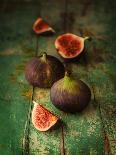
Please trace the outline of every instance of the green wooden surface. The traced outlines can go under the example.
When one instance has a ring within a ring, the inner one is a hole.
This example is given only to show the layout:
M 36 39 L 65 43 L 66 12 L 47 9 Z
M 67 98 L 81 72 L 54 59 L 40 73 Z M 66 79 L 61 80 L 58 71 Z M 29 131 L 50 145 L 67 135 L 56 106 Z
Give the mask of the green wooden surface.
M 116 33 L 115 26 L 116 28 L 115 19 L 116 15 L 115 10 L 116 6 L 115 2 L 109 0 L 105 1 L 95 0 L 61 0 L 57 1 L 53 0 L 47 1 L 48 0 L 37 1 L 39 0 L 31 1 L 20 0 L 19 2 L 12 0 L 11 2 L 7 1 L 1 1 L 0 12 L 1 21 L 0 26 L 0 105 L 0 155 L 16 155 L 20 154 L 41 155 L 65 155 L 109 155 L 107 154 L 116 155 L 116 147 L 115 143 L 116 139 L 116 129 L 115 125 L 116 119 L 116 108 L 115 104 L 116 98 L 116 71 L 115 73 L 116 60 L 115 51 L 116 47 L 115 43 Z M 64 113 L 56 109 L 51 103 L 49 95 L 50 91 L 49 89 L 32 88 L 26 81 L 24 75 L 24 68 L 27 61 L 35 55 L 39 55 L 40 52 L 46 52 L 59 58 L 54 47 L 54 42 L 57 36 L 65 32 L 71 32 L 81 36 L 85 36 L 88 35 L 92 37 L 92 42 L 86 42 L 86 48 L 87 50 L 85 56 L 77 62 L 73 62 L 68 64 L 72 70 L 74 78 L 79 78 L 86 82 L 90 86 L 92 94 L 91 104 L 80 114 L 73 115 Z M 32 98 L 37 102 L 42 104 L 61 118 L 64 123 L 63 128 L 43 133 L 36 130 L 31 123 Z M 41 16 L 50 23 L 56 31 L 55 36 L 43 37 L 37 37 L 32 31 L 32 24 L 38 16 Z
M 36 4 L 30 5 L 24 5 L 13 3 L 6 2 L 2 3 L 0 15 L 1 22 L 0 23 L 0 155 L 19 155 L 23 152 L 22 148 L 22 144 L 24 135 L 24 128 L 28 113 L 31 97 L 32 88 L 28 85 L 25 79 L 24 74 L 24 67 L 26 62 L 34 55 L 35 51 L 35 43 L 36 41 L 33 35 L 31 28 L 32 24 L 38 15 L 38 7 Z M 37 11 L 33 12 L 32 8 Z

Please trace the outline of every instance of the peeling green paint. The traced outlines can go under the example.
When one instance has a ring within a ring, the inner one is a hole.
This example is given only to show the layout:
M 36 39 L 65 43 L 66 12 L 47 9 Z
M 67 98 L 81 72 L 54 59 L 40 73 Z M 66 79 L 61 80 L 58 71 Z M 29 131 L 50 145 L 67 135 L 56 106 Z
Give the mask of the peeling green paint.
M 116 36 L 115 25 L 115 9 L 116 3 L 109 0 L 105 1 L 95 0 L 96 1 L 91 1 L 89 6 L 83 1 L 78 0 L 78 6 L 76 0 L 72 1 L 69 0 L 67 20 L 66 23 L 69 31 L 79 35 L 85 36 L 88 35 L 94 39 L 90 42 L 86 42 L 86 46 L 87 50 L 84 58 L 82 58 L 76 62 L 69 63 L 69 68 L 71 65 L 74 77 L 82 80 L 90 86 L 92 93 L 92 99 L 90 104 L 82 113 L 73 115 L 62 112 L 55 108 L 50 101 L 50 89 L 43 89 L 35 88 L 34 90 L 33 99 L 37 102 L 42 104 L 51 111 L 57 115 L 63 120 L 64 126 L 64 146 L 67 155 L 93 155 L 116 154 L 116 147 L 115 143 L 116 133 L 114 121 L 116 121 L 115 117 L 116 85 L 116 78 L 115 69 L 116 63 L 115 50 L 116 46 L 114 41 Z M 36 43 L 37 36 L 31 32 L 32 26 L 33 23 L 38 16 L 39 12 L 38 8 L 41 6 L 41 16 L 45 18 L 56 31 L 56 35 L 47 37 L 43 36 L 38 38 L 38 56 L 41 53 L 46 52 L 59 58 L 54 46 L 54 41 L 58 35 L 64 33 L 63 26 L 64 21 L 63 17 L 65 4 L 65 1 L 55 1 L 51 0 L 51 3 L 43 0 L 40 5 L 39 1 L 21 3 L 17 3 L 14 8 L 6 0 L 6 9 L 0 11 L 1 20 L 0 29 L 0 80 L 1 84 L 0 87 L 1 91 L 0 98 L 0 121 L 3 122 L 1 126 L 2 131 L 0 135 L 0 151 L 1 155 L 22 154 L 22 140 L 24 137 L 24 128 L 27 117 L 30 102 L 32 95 L 32 87 L 30 87 L 25 79 L 24 71 L 26 62 L 34 56 L 37 44 Z M 36 130 L 31 122 L 29 127 L 30 131 L 29 136 L 29 150 L 31 155 L 61 155 L 62 146 L 62 139 L 61 128 L 43 133 Z M 16 4 L 15 0 L 11 3 Z M 95 104 L 95 98 L 97 102 Z M 102 129 L 104 124 L 104 130 Z

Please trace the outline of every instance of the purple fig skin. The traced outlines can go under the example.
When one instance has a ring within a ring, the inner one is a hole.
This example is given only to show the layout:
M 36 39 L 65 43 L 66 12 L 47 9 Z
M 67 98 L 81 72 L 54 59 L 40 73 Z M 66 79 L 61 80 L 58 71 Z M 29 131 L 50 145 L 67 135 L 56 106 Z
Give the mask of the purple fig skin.
M 63 89 L 59 89 L 59 86 L 60 80 L 56 82 L 55 82 L 51 89 L 50 95 L 51 99 L 52 102 L 55 107 L 65 112 L 73 113 L 80 112 L 89 104 L 91 97 L 91 92 L 89 88 L 85 83 L 80 80 L 78 80 L 76 81 L 79 87 L 77 90 L 77 92 L 73 92 L 73 90 L 71 94 L 70 90 Z
M 53 56 L 49 55 L 46 55 L 46 61 L 44 61 L 41 59 L 42 57 L 43 56 L 35 57 L 27 63 L 25 70 L 25 76 L 28 82 L 35 87 L 46 88 L 50 88 L 53 84 L 55 82 L 64 76 L 64 74 L 65 70 L 63 65 L 58 59 Z

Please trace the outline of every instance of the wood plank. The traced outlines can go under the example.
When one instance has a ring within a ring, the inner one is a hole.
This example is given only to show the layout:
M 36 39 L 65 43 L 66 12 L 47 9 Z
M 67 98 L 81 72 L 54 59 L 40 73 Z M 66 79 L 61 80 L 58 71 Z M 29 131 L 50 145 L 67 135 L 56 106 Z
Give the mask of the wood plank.
M 90 71 L 91 83 L 92 83 L 95 95 L 95 99 L 99 107 L 99 110 L 102 117 L 103 124 L 105 129 L 105 133 L 103 133 L 104 137 L 104 147 L 106 154 L 116 154 L 115 140 L 116 138 L 116 129 L 115 125 L 116 119 L 115 115 L 116 107 L 114 102 L 115 100 L 116 88 L 115 90 L 116 77 L 115 79 L 116 75 L 114 69 L 116 65 L 116 58 L 114 54 L 114 50 L 116 45 L 114 45 L 113 40 L 116 33 L 114 30 L 112 33 L 112 28 L 113 28 L 115 24 L 114 21 L 115 16 L 114 12 L 115 12 L 116 3 L 114 2 L 113 1 L 109 7 L 109 3 L 107 2 L 104 7 L 109 11 L 104 12 L 103 17 L 108 16 L 109 16 L 109 18 L 105 18 L 102 24 L 103 24 L 104 28 L 104 36 L 107 36 L 108 41 L 107 39 L 105 42 L 105 44 L 98 44 L 98 42 L 97 41 L 97 46 L 94 47 L 94 50 L 97 51 L 98 55 L 100 56 L 102 61 L 101 63 L 96 62 L 94 65 L 93 62 L 91 68 L 90 66 Z M 92 78 L 93 79 L 95 80 L 92 81 Z M 112 8 L 112 9 L 110 8 L 111 6 Z
M 102 132 L 102 124 L 98 111 L 94 105 L 94 97 L 92 92 L 92 97 L 91 102 L 87 108 L 80 114 L 74 115 L 74 117 L 70 116 L 68 116 L 68 118 L 70 123 L 66 122 L 68 125 L 67 130 L 64 131 L 65 139 L 65 146 L 67 149 L 67 154 L 85 154 L 86 151 L 86 154 L 104 154 L 104 148 Z M 77 1 L 73 1 L 68 0 L 67 13 L 67 25 L 68 30 L 66 31 L 82 36 L 82 32 L 81 32 L 84 28 L 85 24 L 86 26 L 88 25 L 87 21 L 89 20 L 90 16 L 90 15 L 93 16 L 95 11 L 90 8 L 89 7 L 89 11 L 91 11 L 91 14 L 84 17 L 83 13 L 83 7 L 85 10 L 85 6 L 87 2 L 88 1 L 78 1 L 78 5 L 76 5 Z M 70 65 L 72 69 L 74 77 L 78 79 L 79 78 L 85 82 L 91 89 L 91 86 L 88 79 L 88 66 L 86 62 L 86 61 L 89 62 L 89 59 L 85 56 L 86 57 L 82 58 L 76 62 L 70 63 Z M 84 36 L 89 35 L 87 34 L 83 34 Z
M 116 34 L 109 28 L 114 27 L 114 24 L 113 20 L 115 16 L 114 12 L 116 4 L 115 2 L 110 4 L 110 7 L 109 5 L 109 1 L 105 2 L 100 2 L 100 0 L 96 6 L 96 3 L 91 3 L 87 12 L 86 15 L 79 17 L 79 20 L 77 20 L 77 24 L 81 24 L 81 28 L 76 27 L 79 33 L 79 29 L 83 35 L 90 35 L 93 37 L 93 41 L 88 45 L 88 49 L 86 57 L 86 66 L 88 66 L 84 68 L 88 70 L 87 74 L 83 75 L 86 76 L 88 81 L 93 88 L 94 90 L 95 99 L 98 115 L 100 117 L 101 121 L 103 135 L 103 139 L 104 141 L 102 143 L 105 154 L 115 154 L 115 137 L 116 137 L 114 121 L 115 123 L 116 121 L 115 117 L 110 115 L 115 111 L 114 101 L 115 99 L 115 91 L 114 86 L 116 81 L 111 77 L 115 77 L 114 70 L 114 66 L 116 66 L 115 62 L 115 58 L 113 50 L 115 46 L 115 45 L 110 42 L 113 41 L 113 36 Z M 97 20 L 94 19 L 97 14 Z M 110 72 L 109 72 L 105 70 L 110 70 Z M 104 17 L 108 17 L 109 18 L 104 18 Z M 110 8 L 112 5 L 112 9 Z M 110 93 L 109 95 L 109 91 L 110 89 Z M 97 25 L 97 27 L 94 26 Z M 76 71 L 76 66 L 75 69 Z
M 0 26 L 0 84 L 1 82 L 0 89 L 1 93 L 0 94 L 0 120 L 1 124 L 0 141 L 0 154 L 5 155 L 17 154 L 22 154 L 23 150 L 22 145 L 24 133 L 24 128 L 27 117 L 30 101 L 31 99 L 32 89 L 27 83 L 25 79 L 24 74 L 25 63 L 32 57 L 35 52 L 35 41 L 33 38 L 33 33 L 31 33 L 31 30 L 32 24 L 35 19 L 37 15 L 37 12 L 32 11 L 32 6 L 35 11 L 37 7 L 37 5 L 33 3 L 34 4 L 29 5 L 29 2 L 25 3 L 26 5 L 17 4 L 13 2 L 8 4 L 4 7 L 5 8 L 0 10 L 0 15 L 1 19 Z M 15 5 L 16 11 L 14 8 Z
M 50 132 L 42 133 L 34 129 L 33 125 L 31 123 L 30 136 L 30 153 L 33 154 L 48 154 L 61 154 L 63 150 L 62 145 L 62 137 L 61 128 L 57 130 Z M 60 25 L 59 25 L 61 18 L 61 13 L 64 9 L 64 5 L 63 7 L 62 2 L 61 0 L 59 1 L 53 1 L 49 2 L 43 1 L 41 3 L 41 14 L 42 18 L 49 22 L 53 28 L 57 31 L 59 30 Z M 46 107 L 51 111 L 52 111 L 56 114 L 61 114 L 50 104 L 49 91 L 51 90 L 47 89 L 43 89 L 35 88 L 34 91 L 34 95 L 33 97 L 35 101 L 42 104 Z M 38 55 L 42 52 L 46 52 L 55 56 L 56 56 L 56 52 L 54 48 L 54 40 L 56 37 L 56 35 L 52 36 L 46 37 L 39 37 L 38 42 Z M 51 7 L 51 3 L 52 5 L 54 7 Z M 49 14 L 48 12 L 49 9 Z

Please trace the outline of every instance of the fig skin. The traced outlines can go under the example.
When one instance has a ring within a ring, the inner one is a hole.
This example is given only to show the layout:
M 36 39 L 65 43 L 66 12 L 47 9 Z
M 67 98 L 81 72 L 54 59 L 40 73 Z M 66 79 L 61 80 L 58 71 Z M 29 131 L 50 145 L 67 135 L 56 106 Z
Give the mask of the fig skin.
M 63 65 L 56 57 L 49 55 L 48 56 L 45 52 L 43 55 L 44 56 L 35 57 L 27 63 L 25 71 L 25 76 L 28 82 L 35 87 L 46 88 L 50 88 L 53 84 L 55 82 L 64 76 L 64 74 L 65 70 Z
M 51 100 L 54 106 L 59 109 L 65 112 L 73 113 L 80 112 L 89 104 L 91 97 L 91 93 L 90 89 L 83 81 L 79 80 L 75 80 L 70 77 L 68 76 L 70 75 L 65 75 L 65 77 L 54 83 L 55 84 L 51 87 L 51 91 L 50 94 Z
M 33 100 L 34 104 L 34 107 L 32 111 L 32 122 L 35 128 L 40 131 L 47 131 L 51 129 L 55 129 L 57 128 L 60 121 L 60 119 L 52 113 L 49 111 L 44 107 L 40 104 L 39 104 L 34 101 Z
M 68 61 L 78 58 L 83 53 L 85 48 L 84 46 L 84 42 L 87 38 L 88 39 L 90 38 L 88 37 L 83 38 L 78 36 L 74 34 L 68 33 L 61 35 L 58 37 L 57 38 L 55 42 L 55 46 L 59 55 L 66 61 Z

